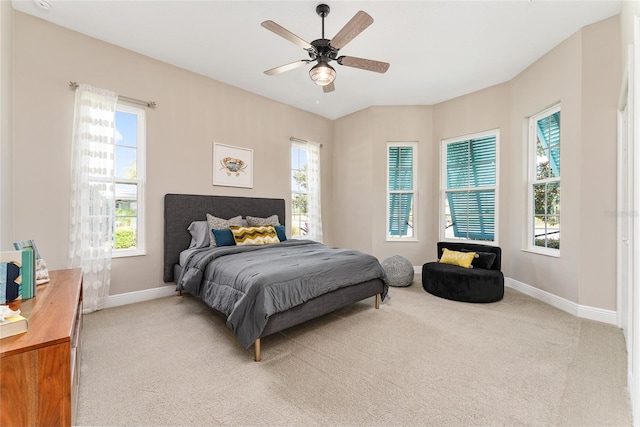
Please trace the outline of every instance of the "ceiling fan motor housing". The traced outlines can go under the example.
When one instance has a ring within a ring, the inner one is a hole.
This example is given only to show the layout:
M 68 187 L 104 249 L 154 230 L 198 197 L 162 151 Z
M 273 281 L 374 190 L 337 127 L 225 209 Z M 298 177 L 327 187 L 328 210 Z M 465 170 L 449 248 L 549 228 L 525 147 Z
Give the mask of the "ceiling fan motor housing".
M 309 55 L 313 60 L 317 59 L 321 59 L 327 62 L 331 61 L 336 59 L 337 54 L 337 50 L 330 46 L 330 40 L 322 38 L 323 39 L 316 39 L 310 43 L 315 49 L 309 51 Z

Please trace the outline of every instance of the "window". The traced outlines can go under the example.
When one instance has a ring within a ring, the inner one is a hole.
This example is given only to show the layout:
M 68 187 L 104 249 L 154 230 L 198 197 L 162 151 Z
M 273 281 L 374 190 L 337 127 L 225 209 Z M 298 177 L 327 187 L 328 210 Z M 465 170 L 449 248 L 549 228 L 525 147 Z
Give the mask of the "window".
M 417 196 L 416 183 L 417 172 L 415 162 L 417 155 L 417 143 L 394 143 L 387 143 L 387 226 L 386 236 L 387 240 L 416 240 L 416 200 Z
M 306 146 L 293 142 L 291 149 L 291 156 L 292 162 L 291 171 L 292 207 L 291 205 L 292 227 L 292 237 L 299 237 L 306 236 L 308 229 L 308 196 L 307 173 L 308 167 Z
M 291 200 L 292 238 L 303 238 L 323 242 L 321 206 L 321 198 L 320 149 L 321 145 L 314 142 L 293 142 L 291 148 Z
M 118 103 L 116 111 L 115 120 L 116 131 L 114 165 L 115 199 L 115 228 L 113 236 L 113 257 L 130 256 L 144 254 L 144 192 L 145 170 L 145 149 L 146 135 L 145 110 Z
M 530 155 L 529 194 L 529 207 L 530 229 L 529 249 L 544 253 L 559 254 L 560 244 L 560 145 L 561 135 L 560 104 L 533 116 L 529 120 L 529 151 Z
M 472 240 L 488 242 L 496 242 L 497 145 L 499 137 L 499 130 L 491 131 L 444 140 L 442 147 L 442 167 L 443 175 L 441 180 L 443 187 L 441 204 L 444 208 L 441 233 L 444 239 Z

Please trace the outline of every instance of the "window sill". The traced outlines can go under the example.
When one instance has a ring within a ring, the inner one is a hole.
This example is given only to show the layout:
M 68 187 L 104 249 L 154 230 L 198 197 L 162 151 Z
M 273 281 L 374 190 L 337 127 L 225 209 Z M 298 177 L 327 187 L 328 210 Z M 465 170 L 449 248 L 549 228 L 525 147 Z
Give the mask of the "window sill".
M 560 258 L 560 250 L 553 249 L 535 248 L 522 248 L 521 250 L 522 252 L 526 252 L 534 254 L 546 256 L 554 258 Z
M 416 238 L 391 238 L 387 237 L 386 240 L 386 242 L 411 242 L 416 243 L 420 241 Z
M 497 241 L 481 240 L 466 239 L 458 238 L 459 239 L 453 238 L 443 238 L 445 239 L 441 239 L 441 241 L 451 243 L 464 243 L 482 245 L 490 246 L 499 247 L 499 243 Z
M 146 255 L 146 251 L 142 250 L 133 250 L 129 251 L 112 251 L 112 259 L 119 258 L 123 258 L 139 256 L 144 256 Z

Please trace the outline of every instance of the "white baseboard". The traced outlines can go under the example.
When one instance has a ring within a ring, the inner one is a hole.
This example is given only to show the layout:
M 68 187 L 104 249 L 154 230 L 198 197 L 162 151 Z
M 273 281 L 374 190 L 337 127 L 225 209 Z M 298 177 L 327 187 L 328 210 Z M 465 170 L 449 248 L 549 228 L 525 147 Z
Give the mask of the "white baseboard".
M 505 278 L 505 286 L 513 289 L 549 304 L 554 307 L 579 317 L 592 320 L 610 324 L 617 325 L 617 314 L 615 311 L 580 305 L 545 291 L 510 278 Z
M 505 278 L 505 286 L 542 301 L 564 311 L 579 317 L 602 322 L 610 324 L 617 325 L 617 313 L 614 311 L 580 305 L 542 290 L 510 278 Z M 108 308 L 150 300 L 163 297 L 171 296 L 176 294 L 175 284 L 155 288 L 114 295 L 109 296 L 104 308 Z M 422 274 L 422 266 L 414 266 L 414 270 L 415 274 Z
M 140 302 L 169 296 L 176 295 L 176 288 L 175 284 L 149 289 L 138 291 L 130 292 L 122 294 L 110 295 L 105 304 L 104 308 L 108 308 Z
M 579 317 L 592 320 L 610 324 L 618 326 L 618 319 L 617 312 L 612 310 L 607 310 L 578 304 L 532 286 L 510 278 L 505 277 L 505 286 L 513 289 L 551 305 L 559 309 Z M 414 267 L 414 274 L 422 274 L 422 265 Z

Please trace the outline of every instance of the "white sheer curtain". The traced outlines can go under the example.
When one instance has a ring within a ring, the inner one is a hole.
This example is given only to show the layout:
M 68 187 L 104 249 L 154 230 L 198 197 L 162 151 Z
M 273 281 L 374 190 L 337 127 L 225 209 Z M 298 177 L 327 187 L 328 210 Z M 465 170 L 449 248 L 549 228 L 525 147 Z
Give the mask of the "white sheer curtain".
M 320 153 L 320 144 L 313 142 L 307 142 L 308 166 L 307 176 L 308 186 L 308 197 L 307 204 L 309 223 L 307 238 L 319 242 L 323 242 L 322 220 L 321 209 L 321 188 Z
M 83 298 L 84 312 L 88 313 L 102 308 L 109 294 L 111 267 L 112 236 L 115 206 L 114 191 L 114 158 L 116 93 L 82 84 L 76 90 L 71 167 L 71 187 L 69 253 L 68 264 L 70 268 L 83 267 Z

